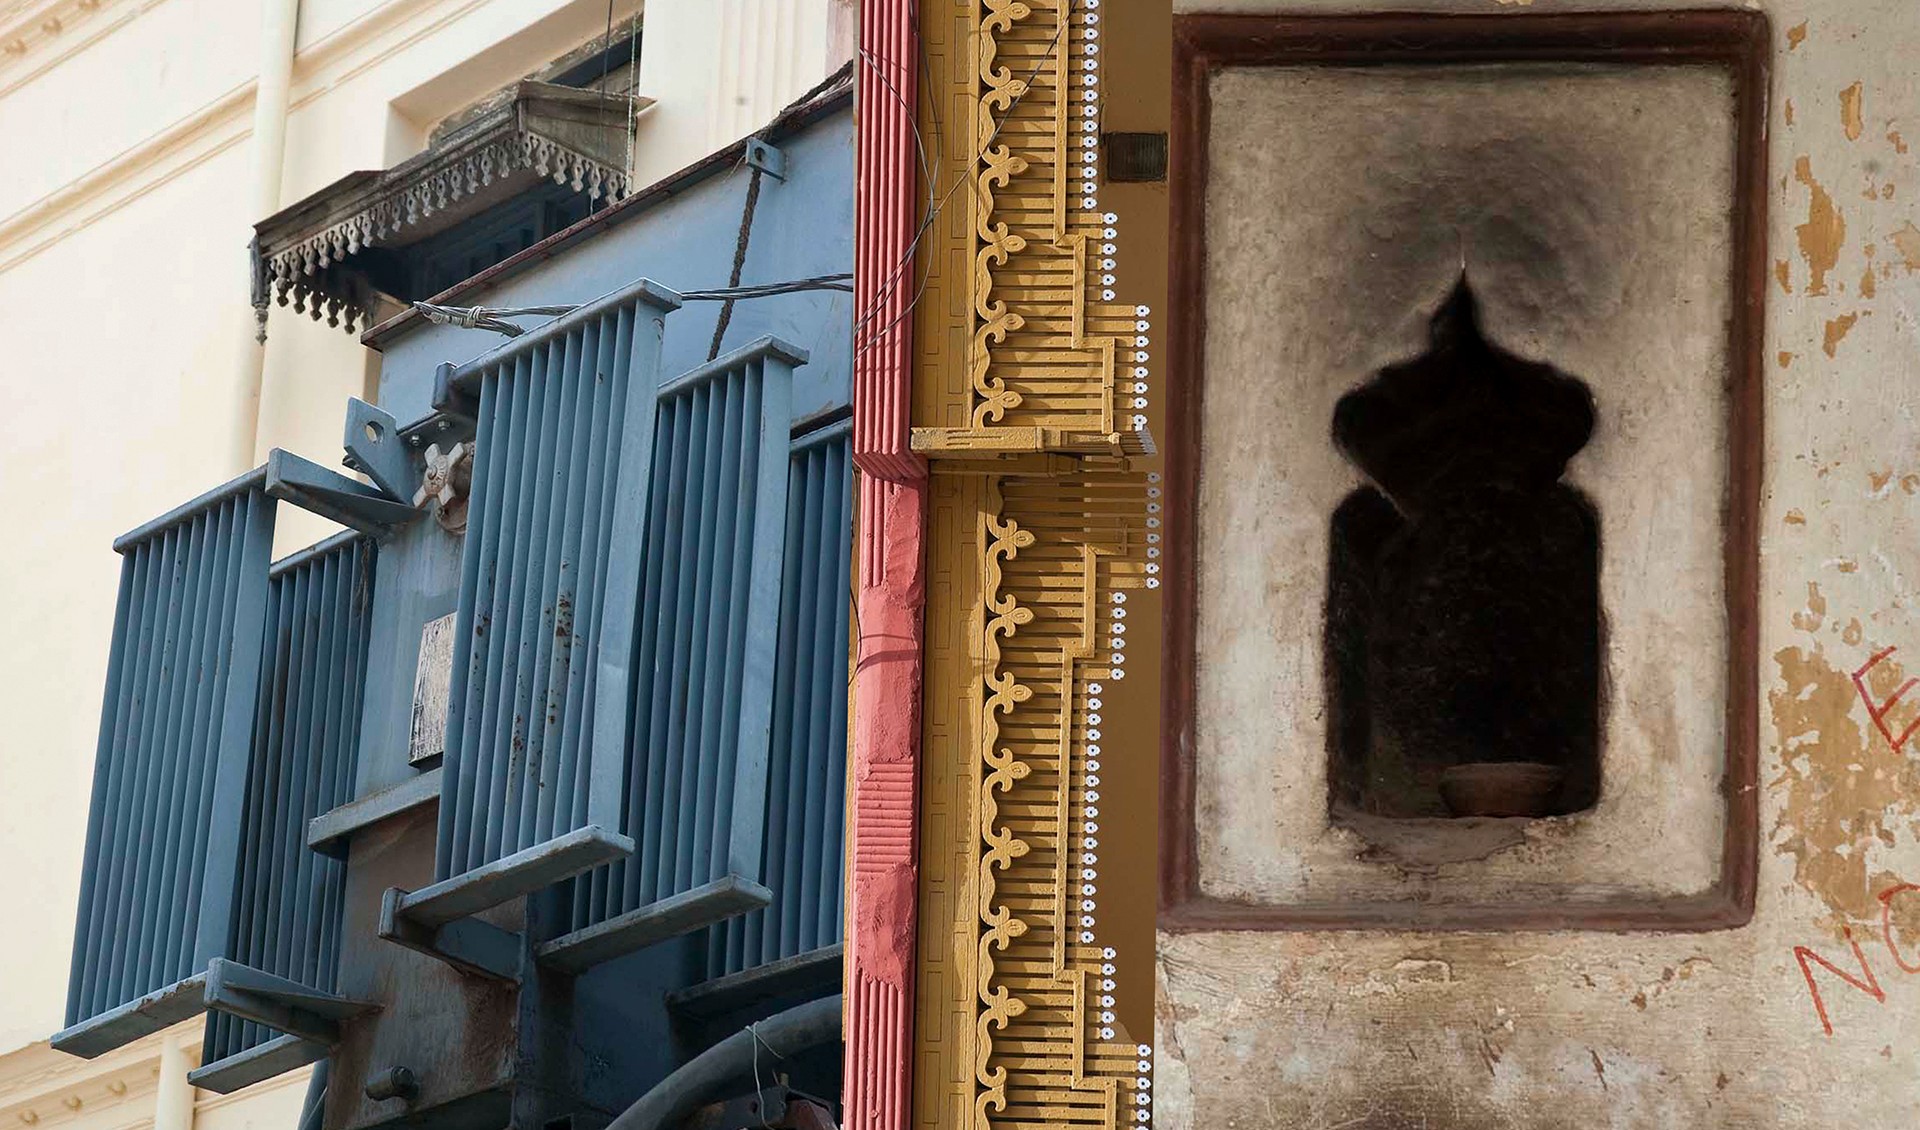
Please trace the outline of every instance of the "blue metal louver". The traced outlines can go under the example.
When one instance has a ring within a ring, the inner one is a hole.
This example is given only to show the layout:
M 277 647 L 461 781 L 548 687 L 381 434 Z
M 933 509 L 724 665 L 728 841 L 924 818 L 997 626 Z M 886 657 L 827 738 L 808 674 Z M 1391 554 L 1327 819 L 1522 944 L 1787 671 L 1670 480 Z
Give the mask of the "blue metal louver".
M 250 782 L 269 613 L 270 559 L 276 500 L 322 498 L 325 507 L 375 531 L 412 511 L 371 489 L 283 451 L 274 451 L 266 464 L 116 540 L 123 564 L 99 739 L 66 1019 L 52 1045 L 71 1054 L 93 1057 L 211 1007 L 235 1006 L 235 994 L 309 993 L 311 988 L 235 963 L 250 908 L 240 899 L 242 859 L 272 833 L 249 820 Z M 293 828 L 279 858 L 305 854 L 303 831 Z M 284 755 L 301 759 L 311 743 L 297 734 Z M 332 999 L 307 1003 L 330 1012 L 351 1004 Z
M 540 947 L 541 959 L 564 968 L 579 968 L 764 904 L 769 894 L 759 885 L 788 500 L 792 369 L 805 355 L 770 338 L 678 377 L 660 389 L 651 453 L 651 484 L 638 571 L 639 600 L 633 621 L 631 734 L 626 744 L 622 831 L 634 841 L 634 854 L 574 883 L 574 932 Z
M 811 952 L 842 941 L 844 838 L 852 496 L 848 421 L 804 435 L 793 444 L 787 501 L 786 535 L 776 662 L 761 879 L 771 892 L 771 904 L 710 931 L 707 978 L 711 979 Z
M 646 499 L 646 482 L 664 314 L 678 306 L 678 298 L 644 280 L 540 328 L 455 372 L 446 382 L 456 395 L 477 395 L 475 455 L 447 722 L 435 885 L 394 900 L 390 936 L 398 937 L 403 921 L 429 931 L 627 852 L 632 844 L 618 833 L 619 760 L 625 730 L 626 644 L 634 608 L 637 538 Z
M 348 532 L 274 564 L 266 612 L 265 667 L 253 728 L 253 748 L 242 820 L 239 880 L 234 890 L 228 957 L 247 967 L 329 993 L 336 988 L 345 874 L 345 862 L 306 848 L 308 821 L 352 799 L 368 654 L 374 545 L 362 536 Z M 280 1032 L 228 1012 L 210 1016 L 195 1085 L 225 1092 L 318 1057 L 326 1045 Z
M 54 1046 L 82 1055 L 96 1055 L 198 1011 L 202 986 L 194 980 L 227 946 L 239 826 L 212 816 L 240 811 L 258 683 L 275 503 L 265 493 L 265 468 L 241 477 L 118 539 L 113 548 L 122 555 L 121 579 L 99 740 L 66 1019 Z

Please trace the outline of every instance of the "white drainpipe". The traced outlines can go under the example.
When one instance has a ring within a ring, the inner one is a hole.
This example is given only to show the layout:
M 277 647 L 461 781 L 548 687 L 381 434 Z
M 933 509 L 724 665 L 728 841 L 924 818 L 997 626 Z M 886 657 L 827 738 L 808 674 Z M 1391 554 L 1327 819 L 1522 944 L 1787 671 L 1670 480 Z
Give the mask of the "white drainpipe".
M 248 219 L 253 223 L 279 210 L 299 6 L 299 0 L 263 0 L 259 74 L 256 85 L 252 141 L 253 164 Z M 237 475 L 255 465 L 265 370 L 266 311 L 260 310 L 256 325 L 247 327 L 237 364 L 235 442 L 232 471 Z

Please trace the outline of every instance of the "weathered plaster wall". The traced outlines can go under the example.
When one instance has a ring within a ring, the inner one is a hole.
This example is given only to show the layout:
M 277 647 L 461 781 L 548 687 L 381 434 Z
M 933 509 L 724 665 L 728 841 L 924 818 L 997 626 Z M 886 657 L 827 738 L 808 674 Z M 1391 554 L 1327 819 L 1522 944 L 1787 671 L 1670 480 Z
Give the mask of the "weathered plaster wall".
M 1761 862 L 1756 918 L 1742 930 L 1693 935 L 1332 933 L 1160 935 L 1155 1122 L 1160 1127 L 1522 1128 L 1910 1126 L 1920 1098 L 1920 895 L 1900 883 L 1920 880 L 1920 773 L 1903 730 L 1917 715 L 1909 700 L 1883 705 L 1903 687 L 1920 632 L 1914 606 L 1920 482 L 1912 392 L 1920 334 L 1920 152 L 1920 7 L 1909 0 L 1774 0 L 1763 5 L 1774 22 L 1769 254 L 1778 274 L 1768 300 L 1761 616 Z M 1533 12 L 1690 6 L 1673 3 L 1398 0 L 1393 9 Z M 1182 3 L 1190 10 L 1261 10 L 1272 3 Z M 1289 11 L 1366 10 L 1354 3 L 1293 3 Z M 1695 642 L 1677 637 L 1652 645 L 1681 651 Z
M 1721 572 L 1732 192 L 1735 137 L 1730 79 L 1724 69 L 1535 65 L 1522 67 L 1228 68 L 1214 80 L 1208 192 L 1207 327 L 1197 554 L 1196 818 L 1201 885 L 1210 896 L 1259 902 L 1498 898 L 1573 888 L 1582 896 L 1699 893 L 1718 877 L 1723 812 L 1716 791 L 1724 751 L 1725 617 Z M 1362 478 L 1329 440 L 1335 402 L 1381 366 L 1413 357 L 1427 348 L 1427 319 L 1458 279 L 1464 254 L 1491 340 L 1586 380 L 1598 403 L 1596 433 L 1565 476 L 1599 508 L 1608 683 L 1603 794 L 1596 811 L 1511 831 L 1511 849 L 1422 876 L 1358 857 L 1368 844 L 1327 821 L 1327 739 L 1320 651 L 1330 515 Z

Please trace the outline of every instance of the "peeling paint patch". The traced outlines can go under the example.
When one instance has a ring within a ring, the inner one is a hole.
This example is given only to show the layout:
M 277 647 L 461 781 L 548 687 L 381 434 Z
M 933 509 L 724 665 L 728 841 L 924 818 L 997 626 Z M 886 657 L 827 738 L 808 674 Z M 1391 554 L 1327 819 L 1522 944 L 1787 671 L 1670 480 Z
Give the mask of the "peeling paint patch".
M 1802 526 L 1806 526 L 1806 519 L 1802 511 L 1796 508 L 1788 511 L 1783 518 L 1784 524 Z
M 1817 631 L 1823 623 L 1827 607 L 1827 603 L 1816 582 L 1807 582 L 1808 595 L 1805 609 L 1792 615 L 1790 620 L 1795 628 L 1809 632 Z
M 1784 100 L 1784 119 L 1786 125 L 1791 126 L 1795 124 L 1795 110 L 1794 105 L 1791 99 Z
M 1906 154 L 1908 150 L 1908 145 L 1898 130 L 1890 127 L 1887 132 L 1886 137 L 1893 145 L 1897 154 Z
M 1862 315 L 1858 312 L 1853 312 L 1829 320 L 1825 323 L 1823 345 L 1823 350 L 1829 358 L 1835 357 L 1839 345 Z
M 1859 286 L 1859 290 L 1862 297 L 1869 298 L 1875 297 L 1877 290 L 1877 285 L 1873 268 L 1870 263 L 1865 270 Z
M 1864 133 L 1863 108 L 1863 85 L 1859 80 L 1840 92 L 1842 122 L 1846 135 L 1850 141 L 1857 141 Z
M 1826 295 L 1826 274 L 1836 266 L 1840 248 L 1844 242 L 1846 229 L 1844 218 L 1833 202 L 1831 195 L 1813 176 L 1809 157 L 1802 155 L 1795 160 L 1795 179 L 1810 190 L 1807 222 L 1796 227 L 1799 248 L 1811 271 L 1811 279 L 1807 292 L 1812 295 Z
M 1798 48 L 1806 40 L 1808 33 L 1808 21 L 1803 21 L 1797 25 L 1788 28 L 1786 32 L 1786 42 L 1790 51 Z
M 1858 696 L 1851 676 L 1833 667 L 1817 644 L 1810 650 L 1784 647 L 1773 655 L 1779 676 L 1768 697 L 1782 773 L 1768 787 L 1785 795 L 1772 834 L 1775 851 L 1794 860 L 1794 882 L 1821 900 L 1831 913 L 1825 924 L 1837 937 L 1848 922 L 1876 922 L 1883 912 L 1877 894 L 1887 886 L 1887 874 L 1869 866 L 1873 847 L 1891 844 L 1895 820 L 1910 817 L 1920 792 L 1920 769 L 1884 742 L 1872 742 L 1851 713 Z M 1889 670 L 1881 679 L 1899 680 L 1900 672 Z
M 1909 220 L 1902 228 L 1892 233 L 1890 238 L 1909 273 L 1920 270 L 1920 229 Z
M 1793 352 L 1783 350 L 1778 353 L 1777 359 L 1779 366 L 1783 369 L 1789 368 L 1796 356 Z
M 1851 618 L 1841 634 L 1842 641 L 1851 646 L 1857 646 L 1861 644 L 1864 638 L 1864 627 L 1857 618 Z
M 1784 294 L 1792 294 L 1790 279 L 1790 265 L 1787 259 L 1776 259 L 1774 266 L 1774 274 Z

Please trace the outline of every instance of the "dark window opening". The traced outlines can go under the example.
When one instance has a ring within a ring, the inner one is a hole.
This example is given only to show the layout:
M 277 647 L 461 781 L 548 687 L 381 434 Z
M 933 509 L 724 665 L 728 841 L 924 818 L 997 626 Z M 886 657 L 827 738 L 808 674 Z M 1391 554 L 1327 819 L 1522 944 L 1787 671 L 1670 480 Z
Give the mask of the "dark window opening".
M 377 290 L 405 302 L 428 299 L 587 217 L 596 203 L 570 186 L 541 182 L 515 196 L 426 239 L 400 248 L 374 247 L 363 253 L 362 268 Z
M 1560 481 L 1567 463 L 1588 441 L 1595 423 L 1594 399 L 1583 381 L 1500 350 L 1481 334 L 1474 298 L 1464 278 L 1432 319 L 1430 348 L 1423 356 L 1384 369 L 1338 402 L 1332 428 L 1334 443 L 1370 480 L 1347 496 L 1332 516 L 1324 644 L 1329 716 L 1330 798 L 1334 810 L 1392 818 L 1559 815 L 1592 807 L 1600 792 L 1601 644 L 1598 511 L 1579 490 Z

